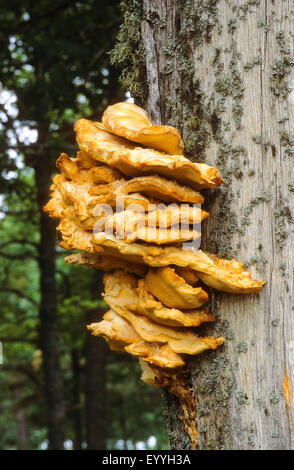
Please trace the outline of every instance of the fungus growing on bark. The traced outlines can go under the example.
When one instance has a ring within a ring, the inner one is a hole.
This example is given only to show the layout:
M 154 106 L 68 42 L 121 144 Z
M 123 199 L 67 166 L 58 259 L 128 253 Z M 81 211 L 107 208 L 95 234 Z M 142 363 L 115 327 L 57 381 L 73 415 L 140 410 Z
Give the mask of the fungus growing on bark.
M 152 125 L 148 115 L 142 108 L 130 103 L 122 102 L 108 107 L 105 111 L 102 118 L 102 123 L 108 131 L 137 143 L 159 150 L 172 155 L 183 154 L 184 146 L 178 130 L 170 126 Z
M 193 186 L 197 189 L 207 188 L 220 186 L 223 181 L 217 169 L 203 163 L 194 163 L 190 161 L 182 155 L 171 155 L 148 148 L 143 148 L 123 138 L 106 131 L 100 123 L 96 123 L 83 119 L 76 121 L 75 127 L 76 135 L 78 144 L 82 152 L 86 153 L 92 158 L 100 162 L 119 169 L 124 175 L 131 176 L 138 176 L 153 173 L 172 177 L 181 183 Z
M 188 249 L 180 244 L 184 241 L 198 238 L 201 234 L 194 227 L 210 214 L 195 205 L 205 201 L 197 189 L 216 187 L 223 183 L 217 169 L 204 164 L 191 162 L 182 155 L 182 141 L 179 132 L 170 126 L 154 126 L 143 109 L 128 103 L 119 103 L 106 109 L 101 124 L 82 119 L 74 125 L 80 150 L 74 160 L 63 153 L 56 162 L 61 173 L 53 178 L 51 198 L 43 210 L 60 221 L 57 229 L 61 246 L 69 250 L 81 250 L 67 257 L 65 261 L 107 271 L 104 277 L 105 289 L 104 298 L 110 309 L 101 321 L 87 326 L 93 335 L 105 337 L 112 350 L 123 350 L 140 358 L 143 370 L 142 380 L 157 386 L 168 386 L 178 395 L 179 369 L 185 365 L 188 355 L 199 354 L 208 349 L 215 349 L 223 344 L 224 337 L 199 337 L 193 329 L 203 323 L 213 321 L 214 317 L 204 305 L 208 300 L 208 294 L 198 283 L 199 279 L 205 284 L 217 290 L 243 294 L 260 291 L 264 281 L 254 281 L 239 261 L 222 259 L 197 249 Z M 177 222 L 183 223 L 178 231 Z

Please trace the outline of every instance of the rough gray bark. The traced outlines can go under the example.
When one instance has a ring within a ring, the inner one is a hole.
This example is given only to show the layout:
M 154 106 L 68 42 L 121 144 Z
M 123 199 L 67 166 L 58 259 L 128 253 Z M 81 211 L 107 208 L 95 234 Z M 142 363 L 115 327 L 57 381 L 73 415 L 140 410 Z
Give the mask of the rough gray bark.
M 293 236 L 294 182 L 293 167 L 294 145 L 294 106 L 293 6 L 291 1 L 257 0 L 242 1 L 208 0 L 204 1 L 144 0 L 141 27 L 141 38 L 145 49 L 148 86 L 147 108 L 155 122 L 178 126 L 184 136 L 188 156 L 195 161 L 205 161 L 219 168 L 225 182 L 220 190 L 206 192 L 206 207 L 211 216 L 203 225 L 202 247 L 226 257 L 236 257 L 246 263 L 256 279 L 267 279 L 267 284 L 260 295 L 240 296 L 212 292 L 212 306 L 218 317 L 215 325 L 202 329 L 214 334 L 222 332 L 227 339 L 223 349 L 196 357 L 191 360 L 191 377 L 197 410 L 200 449 L 294 449 L 293 390 L 294 368 L 293 272 Z M 168 421 L 172 446 L 178 449 L 189 447 L 185 433 L 180 431 L 177 419 Z M 180 413 L 173 399 L 166 398 L 174 416 Z

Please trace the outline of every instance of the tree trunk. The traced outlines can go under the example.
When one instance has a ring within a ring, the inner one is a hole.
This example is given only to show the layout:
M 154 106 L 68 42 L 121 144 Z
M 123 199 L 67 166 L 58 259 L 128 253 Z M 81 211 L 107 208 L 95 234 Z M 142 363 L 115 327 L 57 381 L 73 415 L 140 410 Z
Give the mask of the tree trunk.
M 23 408 L 17 408 L 16 413 L 16 418 L 18 433 L 18 450 L 28 450 L 29 448 L 27 427 L 25 413 Z M 19 388 L 15 388 L 14 391 L 14 398 L 16 402 L 18 402 L 20 398 L 21 394 L 21 390 Z
M 86 363 L 85 372 L 85 414 L 86 428 L 87 450 L 106 450 L 106 431 L 105 408 L 106 380 L 105 368 L 106 348 L 105 341 L 101 338 L 95 337 L 87 332 L 85 348 Z M 93 270 L 93 300 L 97 300 L 101 298 L 101 294 L 103 291 L 102 272 Z M 99 311 L 95 308 L 87 312 L 86 317 L 86 324 L 99 321 Z
M 79 360 L 79 350 L 75 347 L 71 352 L 72 376 L 72 402 L 73 404 L 72 417 L 74 434 L 73 445 L 74 450 L 81 450 L 83 441 L 83 422 L 82 407 L 80 395 L 81 389 L 81 383 L 80 376 L 81 374 Z
M 49 189 L 51 182 L 51 168 L 49 164 L 49 159 L 39 157 L 39 159 L 35 166 L 35 177 L 37 192 L 37 196 L 40 214 L 40 232 L 39 255 L 40 283 L 40 341 L 42 352 L 42 359 L 47 410 L 49 449 L 63 449 L 65 426 L 65 409 L 63 393 L 63 386 L 60 368 L 59 357 L 57 323 L 57 299 L 56 290 L 55 267 L 56 234 L 55 223 L 42 211 L 43 207 L 48 200 Z
M 201 332 L 222 333 L 226 338 L 225 346 L 217 351 L 199 355 L 191 360 L 190 378 L 196 403 L 200 449 L 294 449 L 293 392 L 294 354 L 293 287 L 293 247 L 291 241 L 293 235 L 294 179 L 293 171 L 294 131 L 293 5 L 289 0 L 277 2 L 264 0 L 234 1 L 201 0 L 188 1 L 143 0 L 143 12 L 136 11 L 140 17 L 141 41 L 145 49 L 146 73 L 149 93 L 145 104 L 154 122 L 178 126 L 184 137 L 186 153 L 193 161 L 204 161 L 218 167 L 225 181 L 220 189 L 206 191 L 206 205 L 211 217 L 203 224 L 202 248 L 226 257 L 236 257 L 246 263 L 256 278 L 268 280 L 260 295 L 235 295 L 211 292 L 213 309 L 218 316 L 213 326 L 201 328 Z M 166 396 L 170 413 L 169 430 L 172 446 L 181 449 L 189 447 L 189 440 L 179 421 L 180 407 L 174 397 Z

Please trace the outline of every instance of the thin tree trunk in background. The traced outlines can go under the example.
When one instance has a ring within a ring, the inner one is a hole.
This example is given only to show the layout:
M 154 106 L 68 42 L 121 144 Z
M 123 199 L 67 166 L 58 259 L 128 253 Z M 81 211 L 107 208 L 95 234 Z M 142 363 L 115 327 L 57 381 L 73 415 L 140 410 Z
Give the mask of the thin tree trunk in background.
M 24 410 L 23 408 L 18 408 L 16 412 L 16 416 L 18 432 L 18 449 L 21 450 L 27 450 L 29 449 L 27 428 Z M 14 398 L 17 403 L 20 397 L 21 393 L 21 392 L 19 388 L 14 389 Z
M 73 446 L 74 450 L 78 450 L 82 449 L 83 435 L 83 427 L 82 408 L 80 396 L 81 384 L 80 376 L 79 353 L 78 349 L 73 349 L 71 353 L 72 365 L 72 401 L 73 405 L 72 418 L 73 422 L 74 434 Z
M 29 449 L 28 444 L 28 439 L 26 423 L 25 418 L 25 414 L 23 409 L 19 409 L 16 414 L 17 423 L 18 427 L 19 447 L 19 450 L 27 450 Z
M 143 0 L 144 11 L 141 23 L 141 37 L 145 50 L 149 93 L 146 106 L 155 122 L 178 126 L 184 137 L 187 154 L 193 161 L 204 161 L 218 167 L 225 181 L 221 189 L 206 192 L 206 205 L 211 217 L 203 223 L 202 248 L 226 257 L 235 257 L 247 263 L 254 277 L 267 280 L 267 284 L 260 295 L 234 295 L 212 292 L 212 306 L 218 317 L 214 325 L 200 329 L 201 333 L 222 334 L 227 338 L 224 348 L 191 358 L 190 377 L 196 402 L 200 449 L 294 449 L 293 391 L 294 361 L 293 288 L 294 131 L 293 4 L 288 0 L 278 2 L 263 0 L 242 1 L 209 0 L 205 1 Z M 177 449 L 190 448 L 189 440 L 179 423 L 181 411 L 176 399 L 167 394 L 169 433 L 172 446 Z
M 37 196 L 40 214 L 40 233 L 39 256 L 40 282 L 40 341 L 42 352 L 42 359 L 47 410 L 49 449 L 63 449 L 65 433 L 65 409 L 63 393 L 63 386 L 59 360 L 59 356 L 57 322 L 57 295 L 56 290 L 55 267 L 56 233 L 55 224 L 42 209 L 45 204 L 48 200 L 49 188 L 51 184 L 51 170 L 48 159 L 39 157 L 39 159 L 35 166 L 35 177 L 37 192 Z
M 106 450 L 106 430 L 105 407 L 106 381 L 105 367 L 106 349 L 105 341 L 101 338 L 95 337 L 87 332 L 85 348 L 86 365 L 85 370 L 85 413 L 86 429 L 87 449 L 92 450 Z M 103 291 L 102 272 L 93 270 L 93 278 L 92 299 L 95 300 L 101 299 L 101 294 Z M 96 308 L 87 312 L 86 317 L 86 324 L 99 321 L 101 312 Z

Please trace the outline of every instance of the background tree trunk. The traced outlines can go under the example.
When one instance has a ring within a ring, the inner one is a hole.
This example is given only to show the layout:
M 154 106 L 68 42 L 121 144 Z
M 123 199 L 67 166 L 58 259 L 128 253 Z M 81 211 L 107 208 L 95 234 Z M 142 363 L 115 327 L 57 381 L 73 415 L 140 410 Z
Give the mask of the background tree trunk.
M 25 414 L 24 408 L 20 407 L 17 407 L 16 414 L 16 418 L 18 433 L 18 450 L 29 450 L 28 437 L 28 433 Z M 20 399 L 21 394 L 21 390 L 19 388 L 15 388 L 13 392 L 16 402 Z
M 85 348 L 86 365 L 85 368 L 85 416 L 86 428 L 87 450 L 106 450 L 106 445 L 105 397 L 106 391 L 106 385 L 105 362 L 107 352 L 105 342 L 102 338 L 97 338 L 87 332 Z M 103 292 L 102 271 L 93 270 L 93 291 L 92 299 L 95 300 L 101 299 L 101 293 Z M 95 308 L 88 311 L 86 315 L 86 325 L 99 321 L 100 314 L 99 309 Z
M 226 338 L 226 345 L 221 349 L 191 359 L 190 376 L 196 402 L 200 449 L 294 449 L 293 393 L 294 359 L 293 291 L 293 235 L 294 177 L 293 173 L 294 133 L 293 4 L 287 0 L 278 2 L 265 0 L 231 1 L 220 0 L 188 1 L 143 0 L 143 12 L 136 11 L 140 15 L 141 39 L 144 46 L 148 87 L 147 108 L 154 122 L 178 126 L 183 135 L 187 154 L 193 161 L 204 161 L 218 167 L 225 181 L 220 189 L 206 192 L 205 208 L 210 212 L 210 217 L 203 225 L 202 248 L 227 257 L 236 257 L 246 263 L 256 278 L 267 280 L 267 284 L 260 295 L 241 296 L 212 292 L 212 306 L 218 317 L 215 325 L 200 329 L 215 334 L 222 333 Z M 167 395 L 167 403 L 171 417 L 168 427 L 172 446 L 178 449 L 190 447 L 189 441 L 179 422 L 180 410 L 175 399 Z
M 81 377 L 79 348 L 73 348 L 71 352 L 72 381 L 72 399 L 73 403 L 72 418 L 74 433 L 73 446 L 74 450 L 81 450 L 83 441 L 83 418 L 81 398 Z
M 40 302 L 40 341 L 42 352 L 42 358 L 47 414 L 49 446 L 50 449 L 63 449 L 65 434 L 65 408 L 63 390 L 63 384 L 60 369 L 57 324 L 57 304 L 56 281 L 55 277 L 56 223 L 43 212 L 43 207 L 48 200 L 49 188 L 51 184 L 51 166 L 49 162 L 49 157 L 43 156 L 43 158 L 39 157 L 35 165 L 35 177 L 40 218 L 39 268 L 40 270 L 40 293 L 41 297 Z

